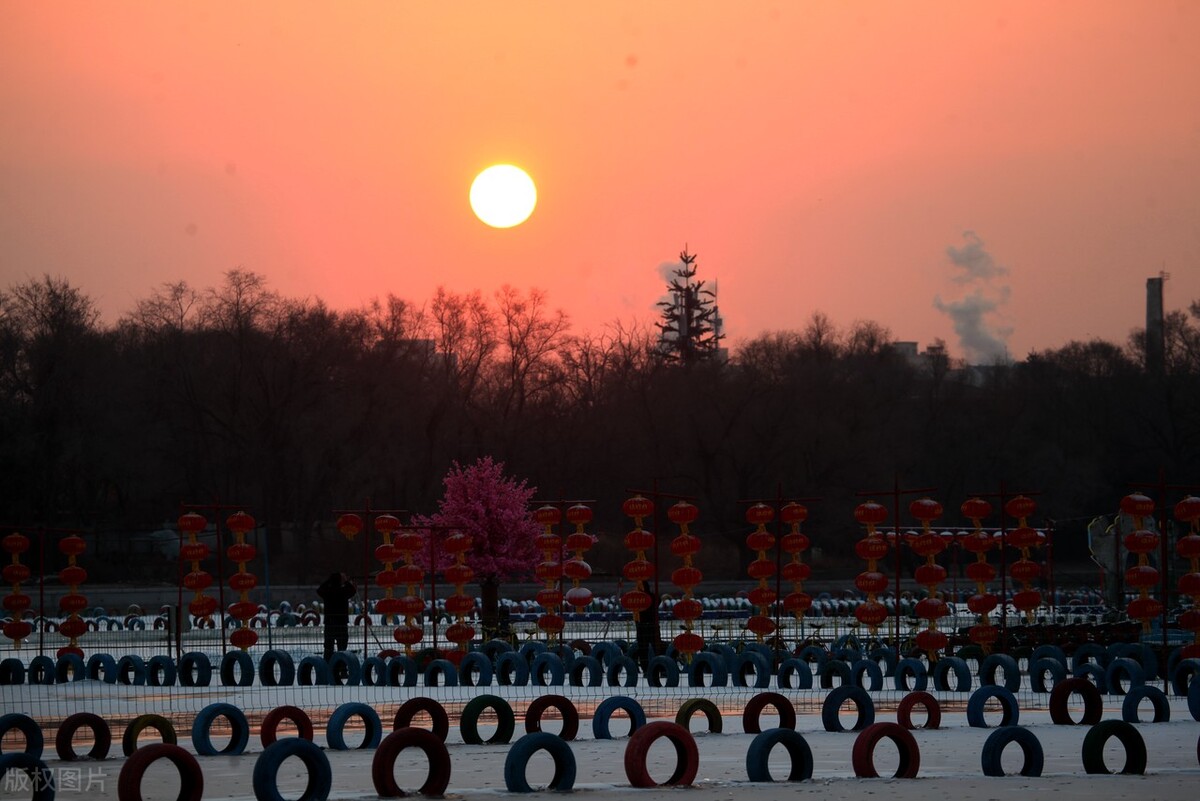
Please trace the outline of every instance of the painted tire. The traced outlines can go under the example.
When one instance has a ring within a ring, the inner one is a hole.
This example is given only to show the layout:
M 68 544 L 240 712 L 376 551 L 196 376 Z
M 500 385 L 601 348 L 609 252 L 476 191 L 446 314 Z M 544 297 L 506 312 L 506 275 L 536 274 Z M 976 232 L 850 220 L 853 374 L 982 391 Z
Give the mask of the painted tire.
M 834 688 L 833 678 L 836 674 L 841 680 L 840 686 L 848 686 L 853 684 L 850 664 L 840 659 L 830 659 L 823 664 L 819 671 L 820 687 L 825 690 Z
M 593 735 L 594 739 L 613 739 L 610 730 L 610 718 L 616 710 L 623 710 L 628 714 L 630 721 L 630 735 L 634 734 L 638 729 L 646 725 L 646 717 L 643 709 L 637 701 L 627 696 L 612 696 L 603 700 L 595 709 L 592 722 Z
M 143 778 L 150 765 L 161 759 L 169 760 L 178 770 L 180 777 L 180 790 L 176 801 L 199 801 L 203 794 L 203 773 L 199 764 L 194 756 L 176 744 L 164 742 L 151 744 L 138 749 L 125 761 L 120 770 L 118 780 L 118 798 L 122 801 L 142 801 L 141 789 Z
M 462 659 L 458 667 L 458 676 L 460 686 L 476 687 L 481 686 L 490 686 L 493 680 L 494 670 L 492 661 L 483 652 L 469 652 Z
M 1087 642 L 1077 646 L 1071 657 L 1071 662 L 1070 666 L 1072 671 L 1084 664 L 1095 664 L 1101 667 L 1105 667 L 1108 657 L 1106 649 L 1097 643 Z
M 239 649 L 229 651 L 222 657 L 219 669 L 219 675 L 222 687 L 239 686 L 243 687 L 252 686 L 254 679 L 254 664 L 248 652 Z
M 1103 702 L 1099 691 L 1091 682 L 1081 678 L 1068 678 L 1055 685 L 1051 693 L 1048 706 L 1052 722 L 1059 725 L 1073 725 L 1077 724 L 1092 725 L 1099 723 L 1103 712 Z M 1076 693 L 1082 696 L 1084 703 L 1084 714 L 1078 722 L 1072 719 L 1068 705 L 1071 695 Z
M 1111 660 L 1105 670 L 1105 684 L 1111 694 L 1116 695 L 1127 695 L 1127 690 L 1121 679 L 1127 681 L 1129 690 L 1145 684 L 1145 672 L 1140 663 L 1129 657 L 1116 657 Z
M 774 780 L 769 771 L 769 755 L 776 745 L 782 744 L 788 752 L 791 763 L 787 781 L 804 781 L 812 778 L 814 762 L 810 746 L 801 734 L 789 728 L 774 728 L 758 734 L 753 740 L 748 748 L 746 758 L 746 768 L 749 780 L 753 782 L 770 782 Z
M 44 749 L 44 737 L 41 728 L 30 716 L 20 713 L 10 713 L 0 716 L 0 739 L 10 731 L 17 730 L 23 734 L 25 741 L 25 746 L 22 752 L 13 753 L 26 753 L 37 759 L 41 759 Z
M 777 673 L 776 682 L 777 688 L 781 690 L 802 689 L 812 689 L 813 679 L 811 670 L 808 664 L 802 660 L 794 657 L 782 660 Z
M 105 683 L 115 684 L 117 680 L 116 660 L 110 655 L 105 653 L 96 653 L 89 658 L 86 665 L 86 674 L 88 679 L 101 680 Z
M 1135 775 L 1144 775 L 1147 761 L 1147 753 L 1145 743 L 1139 731 L 1129 722 L 1118 720 L 1105 720 L 1093 726 L 1084 737 L 1082 749 L 1083 766 L 1087 774 L 1106 774 L 1111 772 L 1104 761 L 1104 746 L 1111 737 L 1117 737 L 1125 748 L 1126 762 L 1120 773 Z
M 495 664 L 495 671 L 496 683 L 501 686 L 526 686 L 529 682 L 529 667 L 523 656 L 516 652 L 505 652 L 498 657 Z
M 1139 723 L 1139 705 L 1144 700 L 1150 700 L 1154 709 L 1153 723 L 1170 722 L 1170 706 L 1169 701 L 1165 693 L 1157 687 L 1150 685 L 1140 685 L 1130 689 L 1126 695 L 1122 704 L 1122 720 L 1131 723 Z
M 615 658 L 625 655 L 623 649 L 612 641 L 603 641 L 593 645 L 590 656 L 598 661 L 605 670 Z
M 982 663 L 979 671 L 980 685 L 985 686 L 993 686 L 998 684 L 996 677 L 997 671 L 1002 669 L 1004 673 L 1004 681 L 1002 686 L 1011 693 L 1020 691 L 1021 675 L 1017 661 L 1012 656 L 1002 653 L 994 653 L 987 656 Z
M 344 728 L 350 717 L 358 717 L 363 720 L 365 727 L 364 739 L 357 749 L 372 749 L 378 747 L 382 736 L 382 724 L 378 714 L 373 708 L 366 704 L 358 702 L 347 702 L 338 706 L 330 716 L 326 731 L 326 742 L 328 747 L 334 750 L 351 750 L 344 740 Z
M 191 730 L 193 748 L 199 756 L 215 756 L 219 755 L 236 756 L 243 753 L 249 741 L 250 729 L 248 721 L 243 711 L 234 705 L 227 703 L 213 703 L 203 708 L 195 717 Z M 229 743 L 223 749 L 217 750 L 211 742 L 211 727 L 217 717 L 224 717 L 230 723 L 231 731 Z
M 297 668 L 297 686 L 327 686 L 332 684 L 332 676 L 327 662 L 321 656 L 309 655 L 302 658 Z
M 547 652 L 548 648 L 544 642 L 534 640 L 523 643 L 516 651 L 527 663 L 531 663 L 536 656 L 541 654 Z
M 913 724 L 911 716 L 913 710 L 918 704 L 925 709 L 927 717 L 923 729 L 936 729 L 940 728 L 941 714 L 940 705 L 936 698 L 926 691 L 914 691 L 908 693 L 902 698 L 897 707 L 897 722 L 905 729 L 912 730 L 916 728 Z
M 306 787 L 297 801 L 315 801 L 327 798 L 332 786 L 332 772 L 328 758 L 322 749 L 309 740 L 293 737 L 281 739 L 266 748 L 256 760 L 252 776 L 252 784 L 255 796 L 260 801 L 284 801 L 277 784 L 279 768 L 290 757 L 298 757 L 305 765 L 308 775 Z
M 1002 754 L 1005 747 L 1011 743 L 1016 742 L 1022 750 L 1025 759 L 1019 772 L 1021 776 L 1032 777 L 1041 776 L 1044 765 L 1044 753 L 1042 745 L 1032 730 L 1018 726 L 1003 726 L 996 729 L 985 741 L 981 754 L 981 767 L 985 776 L 1000 777 L 1005 775 L 1002 764 Z
M 488 659 L 492 664 L 503 653 L 511 652 L 514 650 L 511 644 L 503 640 L 494 639 L 484 643 L 481 647 L 481 651 Z
M 468 744 L 502 744 L 510 742 L 515 729 L 515 718 L 513 710 L 506 700 L 498 696 L 485 694 L 477 696 L 466 704 L 461 714 L 459 723 L 460 733 L 464 742 Z M 498 718 L 496 732 L 485 742 L 478 733 L 478 719 L 483 710 L 493 708 Z
M 81 657 L 76 654 L 65 654 L 59 657 L 55 665 L 55 682 L 60 683 L 67 683 L 71 681 L 82 681 L 86 676 L 86 667 Z
M 884 677 L 883 672 L 877 662 L 865 659 L 859 659 L 851 665 L 851 683 L 871 691 L 877 691 L 882 690 Z
M 117 683 L 128 686 L 145 686 L 147 682 L 147 671 L 145 662 L 139 655 L 123 655 L 117 663 Z
M 1035 648 L 1031 654 L 1029 661 L 1031 665 L 1040 659 L 1045 658 L 1051 659 L 1060 663 L 1064 669 L 1064 673 L 1068 662 L 1066 655 L 1062 648 L 1056 645 L 1050 644 L 1044 644 Z
M 451 759 L 443 740 L 427 729 L 412 727 L 403 727 L 389 734 L 380 744 L 373 758 L 371 770 L 373 784 L 379 797 L 402 797 L 407 794 L 400 789 L 395 779 L 395 763 L 400 752 L 407 748 L 419 748 L 424 752 L 430 766 L 425 781 L 417 791 L 421 795 L 439 797 L 443 795 L 449 783 L 451 771 Z
M 1047 657 L 1040 657 L 1031 662 L 1029 671 L 1031 690 L 1036 693 L 1048 693 L 1056 686 L 1067 678 L 1067 674 L 1065 664 L 1053 658 Z M 1048 672 L 1052 680 L 1050 689 L 1046 688 L 1045 677 Z
M 21 770 L 28 776 L 33 789 L 32 801 L 52 801 L 55 797 L 55 782 L 54 775 L 44 763 L 39 758 L 23 752 L 0 754 L 0 777 L 4 777 L 10 770 Z
M 104 719 L 94 713 L 80 712 L 68 716 L 59 727 L 55 740 L 56 752 L 62 761 L 75 761 L 81 758 L 74 749 L 72 740 L 75 732 L 85 726 L 91 730 L 93 737 L 93 746 L 85 757 L 94 760 L 102 760 L 106 758 L 111 746 L 111 729 Z
M 899 754 L 899 763 L 893 778 L 916 778 L 920 765 L 920 752 L 916 740 L 910 732 L 896 723 L 883 722 L 870 725 L 863 729 L 855 740 L 852 752 L 852 765 L 857 778 L 877 778 L 878 774 L 873 761 L 874 751 L 878 742 L 886 737 L 894 742 Z
M 335 651 L 328 661 L 331 683 L 336 686 L 361 686 L 362 670 L 361 665 L 356 655 L 343 651 Z
M 1200 678 L 1193 678 L 1188 688 L 1187 697 L 1187 701 L 1189 712 L 1194 720 L 1200 721 Z
M 284 720 L 288 720 L 294 723 L 298 730 L 298 738 L 306 740 L 311 742 L 314 738 L 314 727 L 310 717 L 303 709 L 290 705 L 283 705 L 272 710 L 264 717 L 260 727 L 260 736 L 263 747 L 268 748 L 277 741 L 277 730 L 280 723 Z
M 417 685 L 418 668 L 414 660 L 405 656 L 398 656 L 389 660 L 387 664 L 387 685 L 394 687 L 413 687 Z
M 44 655 L 39 655 L 31 658 L 27 672 L 27 682 L 31 685 L 53 685 L 56 681 L 56 666 L 54 661 L 51 657 Z
M 758 734 L 762 732 L 760 719 L 763 711 L 768 705 L 776 709 L 779 720 L 778 728 L 794 729 L 796 724 L 796 713 L 793 704 L 784 696 L 778 693 L 770 692 L 755 694 L 747 703 L 744 709 L 742 717 L 743 730 L 747 733 Z
M 941 657 L 934 664 L 930 672 L 930 676 L 935 690 L 946 692 L 958 692 L 967 693 L 971 691 L 972 681 L 971 673 L 965 661 L 956 657 Z M 950 687 L 949 673 L 953 673 L 956 680 L 955 687 Z
M 705 687 L 704 675 L 707 671 L 711 676 L 711 686 L 725 686 L 728 682 L 728 673 L 724 659 L 720 655 L 707 652 L 698 652 L 693 655 L 690 663 L 687 667 L 688 687 Z
M 387 664 L 384 658 L 377 656 L 370 656 L 363 660 L 361 672 L 361 682 L 362 686 L 386 686 L 387 678 Z
M 1173 693 L 1177 696 L 1184 697 L 1188 695 L 1189 687 L 1200 680 L 1200 659 L 1191 658 L 1187 659 L 1181 659 L 1175 664 L 1170 672 L 1170 677 Z
M 829 654 L 825 649 L 814 645 L 809 645 L 801 649 L 795 656 L 803 662 L 816 664 L 818 674 L 820 668 L 829 660 Z
M 458 672 L 453 663 L 446 659 L 433 659 L 425 668 L 423 679 L 425 687 L 437 687 L 442 686 L 449 687 L 458 686 Z M 442 683 L 438 682 L 439 675 L 442 679 Z
M 151 657 L 146 666 L 147 676 L 147 685 L 154 687 L 164 687 L 175 686 L 178 680 L 178 672 L 174 661 L 171 657 L 161 654 Z
M 288 652 L 276 649 L 265 651 L 259 661 L 258 670 L 259 683 L 264 687 L 285 686 L 290 686 L 295 683 L 296 675 L 296 669 L 294 661 Z M 275 670 L 277 666 L 280 674 L 276 677 Z
M 668 738 L 675 747 L 677 758 L 676 766 L 669 779 L 661 784 L 671 786 L 687 786 L 692 784 L 698 771 L 699 757 L 696 741 L 688 731 L 674 723 L 663 721 L 655 721 L 639 728 L 630 738 L 625 750 L 624 759 L 625 772 L 632 786 L 644 788 L 659 786 L 649 774 L 647 766 L 647 754 L 653 743 L 663 737 Z
M 874 704 L 869 694 L 863 688 L 851 685 L 845 685 L 831 690 L 823 701 L 821 717 L 824 729 L 829 732 L 841 732 L 846 730 L 840 720 L 840 706 L 847 701 L 853 701 L 857 709 L 858 717 L 852 731 L 863 731 L 874 724 L 875 714 Z
M 662 655 L 653 657 L 649 660 L 645 674 L 646 679 L 649 686 L 658 688 L 665 687 L 678 687 L 680 683 L 680 671 L 678 663 L 672 658 Z
M 745 651 L 732 661 L 730 671 L 731 684 L 735 687 L 752 687 L 758 689 L 769 688 L 772 675 L 770 660 L 759 653 L 751 651 Z M 747 675 L 753 668 L 754 678 L 753 683 L 748 683 Z
M 900 661 L 895 650 L 892 646 L 878 646 L 869 651 L 868 658 L 875 663 L 883 662 L 883 673 L 885 677 L 893 677 Z
M 192 651 L 181 656 L 177 666 L 179 683 L 182 687 L 206 687 L 211 684 L 212 674 L 212 667 L 210 659 L 205 653 Z
M 905 658 L 897 663 L 893 676 L 895 690 L 906 692 L 923 692 L 927 690 L 929 678 L 925 663 L 918 659 L 912 658 Z
M 612 659 L 605 670 L 605 678 L 607 686 L 618 687 L 638 687 L 639 671 L 637 663 L 630 656 L 622 655 Z
M 579 721 L 579 713 L 574 704 L 565 696 L 549 694 L 540 696 L 530 703 L 526 710 L 525 719 L 525 729 L 527 733 L 541 732 L 541 719 L 544 712 L 551 707 L 557 708 L 562 716 L 562 729 L 558 736 L 563 740 L 567 741 L 574 740 L 578 733 Z
M 980 687 L 970 696 L 967 706 L 967 714 L 968 726 L 976 728 L 990 728 L 985 716 L 987 700 L 996 698 L 1002 706 L 1002 718 L 999 726 L 1004 727 L 1017 725 L 1019 721 L 1019 707 L 1016 697 L 1013 692 L 1002 686 L 992 684 Z
M 447 739 L 449 728 L 449 717 L 444 707 L 434 699 L 422 696 L 415 696 L 407 701 L 398 708 L 393 721 L 393 731 L 413 727 L 412 720 L 417 714 L 425 713 L 431 717 L 430 731 L 440 741 L 444 743 Z
M 575 639 L 568 644 L 570 648 L 585 656 L 590 654 L 592 646 L 586 639 Z
M 507 753 L 504 766 L 504 778 L 506 787 L 509 792 L 531 793 L 533 789 L 528 782 L 526 773 L 529 760 L 537 751 L 544 750 L 551 756 L 554 764 L 554 773 L 546 789 L 555 791 L 568 792 L 573 789 L 577 769 L 575 756 L 567 741 L 551 734 L 539 732 L 535 732 L 523 736 L 514 743 Z
M 562 662 L 565 672 L 574 661 L 577 655 L 575 651 L 568 645 L 560 643 L 547 651 L 558 657 Z
M 602 665 L 594 656 L 584 656 L 577 659 L 570 668 L 568 676 L 570 686 L 581 686 L 596 687 L 601 686 L 604 679 L 604 671 Z M 583 680 L 583 675 L 586 670 L 588 677 L 586 685 Z
M 566 679 L 566 670 L 563 660 L 555 654 L 547 652 L 538 654 L 533 660 L 530 670 L 531 676 L 531 683 L 535 686 L 562 686 Z
M 718 708 L 711 700 L 704 698 L 693 698 L 687 700 L 682 704 L 677 712 L 675 719 L 676 724 L 690 732 L 690 721 L 697 712 L 703 712 L 707 721 L 709 733 L 721 733 L 723 728 L 723 718 Z
M 138 737 L 146 728 L 152 728 L 159 732 L 163 744 L 176 745 L 177 741 L 177 736 L 174 726 L 169 720 L 162 716 L 154 714 L 145 714 L 136 718 L 128 724 L 123 734 L 122 741 L 122 748 L 124 755 L 128 757 L 138 750 Z

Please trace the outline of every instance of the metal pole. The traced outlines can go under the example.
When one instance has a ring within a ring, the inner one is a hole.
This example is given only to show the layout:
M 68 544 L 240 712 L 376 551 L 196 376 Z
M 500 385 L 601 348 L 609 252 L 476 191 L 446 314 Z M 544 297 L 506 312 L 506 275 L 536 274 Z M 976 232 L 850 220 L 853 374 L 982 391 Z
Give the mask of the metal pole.
M 1008 652 L 1007 629 L 1007 542 L 1005 502 L 1006 500 L 1006 492 L 1005 483 L 1001 480 L 1000 487 L 1000 527 L 1001 579 L 1001 652 Z
M 182 612 L 183 590 L 183 560 L 182 556 L 183 536 L 183 530 L 178 528 L 179 548 L 178 569 L 177 603 L 176 610 L 176 617 L 177 623 L 175 627 L 176 632 L 175 636 L 176 644 L 176 662 L 182 655 Z
M 47 529 L 42 525 L 39 529 L 39 570 L 40 574 L 39 585 L 39 654 L 44 656 L 45 615 L 45 553 L 44 542 Z
M 782 540 L 784 533 L 781 517 L 781 510 L 783 506 L 782 485 L 780 481 L 777 485 L 776 512 L 776 528 L 777 534 L 775 544 L 776 566 L 776 590 L 774 607 L 775 615 L 775 635 L 778 643 L 784 642 L 781 630 L 782 588 Z M 772 662 L 773 668 L 778 669 L 779 665 L 779 648 L 773 646 L 772 651 L 774 656 Z
M 216 551 L 218 568 L 219 616 L 221 625 L 222 643 L 222 655 L 226 655 L 228 646 L 226 632 L 226 610 L 224 598 L 223 546 L 221 532 L 221 523 L 219 519 L 220 508 L 219 503 L 213 505 L 217 511 L 215 523 L 216 539 Z
M 366 518 L 363 522 L 363 559 L 362 614 L 364 618 L 363 637 L 363 653 L 364 659 L 368 652 L 368 637 L 370 625 L 370 618 L 368 613 L 369 585 L 369 575 L 370 535 L 371 523 L 370 519 L 371 509 L 371 500 L 368 496 L 366 500 Z
M 436 532 L 430 528 L 429 542 L 430 546 L 430 604 L 429 611 L 432 634 L 432 645 L 435 655 L 438 649 L 437 644 L 436 579 L 437 572 L 436 561 L 435 539 Z
M 902 565 L 901 559 L 900 508 L 899 504 L 900 492 L 898 473 L 894 473 L 893 499 L 894 503 L 894 527 L 895 567 L 895 596 L 894 600 L 895 610 L 895 651 L 897 658 L 903 658 L 900 652 L 901 638 L 901 629 L 900 576 Z
M 265 596 L 267 611 L 267 631 L 268 649 L 273 648 L 273 626 L 271 622 L 272 599 L 270 577 L 269 531 L 264 523 L 263 551 Z

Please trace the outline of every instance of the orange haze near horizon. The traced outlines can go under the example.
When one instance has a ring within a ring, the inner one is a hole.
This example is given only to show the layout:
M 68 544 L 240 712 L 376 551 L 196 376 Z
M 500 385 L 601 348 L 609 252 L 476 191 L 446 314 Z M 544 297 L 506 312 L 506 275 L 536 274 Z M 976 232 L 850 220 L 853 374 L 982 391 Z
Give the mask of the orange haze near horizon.
M 63 276 L 95 299 L 110 322 L 166 281 L 213 287 L 233 267 L 259 272 L 285 297 L 318 297 L 335 309 L 352 309 L 389 293 L 423 304 L 440 285 L 454 291 L 541 288 L 581 332 L 613 320 L 653 319 L 665 286 L 660 268 L 687 244 L 698 255 L 699 277 L 717 283 L 730 345 L 769 329 L 800 328 L 819 310 L 843 328 L 859 318 L 883 323 L 898 340 L 946 340 L 954 356 L 974 355 L 955 321 L 978 299 L 976 328 L 1018 360 L 1032 350 L 1099 336 L 1119 343 L 1144 320 L 1145 279 L 1165 269 L 1168 311 L 1200 298 L 1200 4 L 1159 2 L 704 3 L 660 0 L 654 3 L 37 3 L 6 3 L 0 45 L 0 289 L 44 273 Z M 538 184 L 538 207 L 526 224 L 500 231 L 479 223 L 466 200 L 471 180 L 482 168 L 501 161 L 522 166 Z

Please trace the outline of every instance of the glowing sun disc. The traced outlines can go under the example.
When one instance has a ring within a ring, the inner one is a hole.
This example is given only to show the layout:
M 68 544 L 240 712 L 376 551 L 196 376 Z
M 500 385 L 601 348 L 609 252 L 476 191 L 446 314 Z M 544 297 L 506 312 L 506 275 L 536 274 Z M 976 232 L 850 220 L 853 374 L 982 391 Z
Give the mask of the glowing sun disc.
M 470 204 L 477 217 L 487 225 L 497 228 L 509 228 L 521 224 L 532 214 L 537 202 L 537 192 L 534 182 L 527 173 L 514 165 L 498 164 L 487 168 L 476 176 L 470 188 Z

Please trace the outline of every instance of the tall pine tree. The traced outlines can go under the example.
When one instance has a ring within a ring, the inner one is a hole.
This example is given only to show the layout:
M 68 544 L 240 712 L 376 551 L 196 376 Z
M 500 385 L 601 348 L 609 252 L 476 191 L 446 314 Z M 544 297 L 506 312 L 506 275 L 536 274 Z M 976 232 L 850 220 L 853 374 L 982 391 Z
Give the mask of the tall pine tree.
M 690 254 L 686 247 L 680 254 L 682 266 L 672 271 L 672 277 L 668 284 L 670 298 L 656 304 L 662 308 L 662 321 L 656 324 L 660 331 L 659 354 L 666 361 L 687 365 L 718 356 L 721 352 L 720 341 L 724 338 L 715 293 L 704 288 L 705 281 L 696 280 L 696 254 Z

